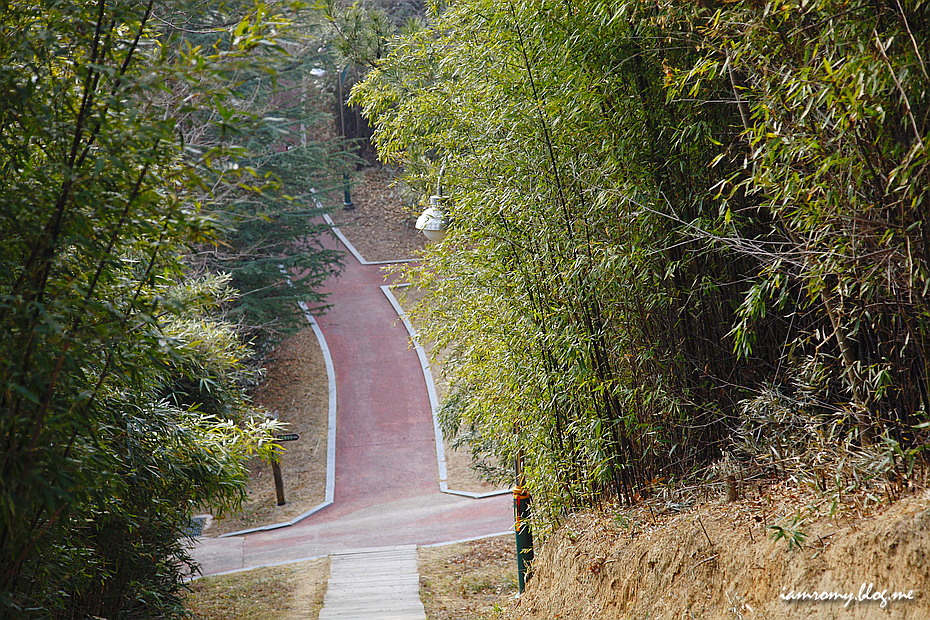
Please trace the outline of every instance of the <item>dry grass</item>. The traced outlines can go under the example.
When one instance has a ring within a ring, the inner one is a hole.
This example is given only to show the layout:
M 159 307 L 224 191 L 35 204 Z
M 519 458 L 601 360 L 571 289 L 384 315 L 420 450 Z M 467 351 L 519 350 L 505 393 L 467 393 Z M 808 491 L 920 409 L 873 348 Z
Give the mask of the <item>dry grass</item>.
M 193 582 L 186 603 L 195 620 L 316 620 L 322 607 L 329 573 L 329 558 L 274 567 L 262 568 L 222 576 L 206 577 Z
M 899 501 L 866 514 L 833 513 L 806 490 L 781 482 L 761 487 L 736 502 L 708 499 L 689 508 L 670 509 L 667 503 L 650 499 L 631 509 L 605 506 L 601 511 L 570 515 L 541 548 L 537 548 L 534 576 L 522 598 L 502 615 L 509 620 L 567 620 L 648 618 L 745 619 L 789 620 L 795 618 L 864 620 L 890 618 L 930 618 L 930 583 L 928 537 L 930 530 L 930 492 L 918 491 Z M 857 601 L 845 608 L 843 601 L 787 602 L 779 597 L 790 591 L 856 593 L 869 582 L 881 590 L 915 592 L 915 598 L 883 608 L 876 602 Z M 800 544 L 789 545 L 785 537 L 774 537 L 771 524 L 801 530 Z M 792 525 L 799 514 L 804 519 Z
M 477 541 L 432 547 L 419 548 L 420 595 L 429 620 L 473 620 L 498 618 L 502 609 L 509 605 L 516 592 L 516 573 L 515 542 L 512 536 L 502 536 Z

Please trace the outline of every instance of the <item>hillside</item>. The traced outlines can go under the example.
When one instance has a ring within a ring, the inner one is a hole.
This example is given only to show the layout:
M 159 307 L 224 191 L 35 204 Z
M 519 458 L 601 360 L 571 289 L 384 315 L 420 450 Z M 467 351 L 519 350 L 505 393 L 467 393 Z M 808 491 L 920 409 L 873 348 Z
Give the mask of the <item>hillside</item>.
M 890 505 L 886 504 L 865 516 L 851 507 L 830 518 L 830 505 L 819 505 L 788 490 L 764 490 L 733 503 L 714 503 L 690 510 L 654 514 L 644 507 L 628 512 L 585 513 L 568 518 L 538 552 L 535 574 L 522 598 L 505 614 L 510 620 L 561 619 L 644 619 L 837 618 L 852 620 L 872 618 L 930 618 L 930 493 L 923 489 Z M 801 515 L 820 512 L 795 526 L 804 535 L 790 549 L 786 538 L 773 541 L 771 524 L 780 522 L 785 529 L 799 506 L 805 507 Z M 788 600 L 798 593 L 827 594 L 828 600 Z M 892 600 L 894 591 L 913 597 Z

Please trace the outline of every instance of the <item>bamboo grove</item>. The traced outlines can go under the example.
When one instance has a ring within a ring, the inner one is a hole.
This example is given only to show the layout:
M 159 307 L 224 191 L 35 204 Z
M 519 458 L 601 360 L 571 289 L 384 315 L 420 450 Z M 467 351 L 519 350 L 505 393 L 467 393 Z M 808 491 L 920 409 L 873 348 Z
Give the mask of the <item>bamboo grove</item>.
M 425 194 L 440 191 L 452 223 L 447 239 L 431 247 L 410 274 L 430 295 L 420 307 L 428 336 L 451 351 L 447 367 L 453 385 L 442 414 L 445 430 L 471 446 L 489 473 L 504 477 L 513 457 L 521 453 L 541 524 L 554 524 L 565 511 L 615 496 L 630 502 L 659 480 L 709 475 L 715 464 L 734 463 L 746 474 L 772 474 L 794 464 L 802 475 L 817 469 L 819 487 L 839 495 L 850 486 L 903 475 L 919 460 L 927 439 L 930 222 L 928 152 L 930 8 L 921 0 L 787 0 L 726 2 L 461 0 L 433 6 L 428 21 L 392 39 L 387 53 L 352 94 L 374 124 L 380 157 L 404 165 L 410 183 Z
M 278 320 L 295 300 L 279 266 L 293 269 L 293 292 L 317 306 L 323 297 L 309 293 L 332 270 L 338 258 L 313 243 L 320 227 L 308 218 L 307 184 L 333 178 L 342 168 L 338 147 L 307 140 L 306 126 L 322 122 L 301 106 L 307 87 L 281 100 L 274 82 L 306 84 L 315 65 L 323 62 L 300 4 L 218 3 L 31 0 L 0 4 L 0 330 L 0 618 L 186 618 L 182 597 L 186 581 L 198 569 L 190 554 L 191 518 L 195 511 L 235 510 L 246 494 L 249 457 L 274 458 L 279 451 L 272 434 L 281 428 L 251 402 L 247 392 L 262 376 L 234 321 L 251 328 L 267 314 L 260 306 L 279 306 Z M 252 304 L 240 303 L 239 293 L 251 293 Z M 284 331 L 283 320 L 265 331 Z

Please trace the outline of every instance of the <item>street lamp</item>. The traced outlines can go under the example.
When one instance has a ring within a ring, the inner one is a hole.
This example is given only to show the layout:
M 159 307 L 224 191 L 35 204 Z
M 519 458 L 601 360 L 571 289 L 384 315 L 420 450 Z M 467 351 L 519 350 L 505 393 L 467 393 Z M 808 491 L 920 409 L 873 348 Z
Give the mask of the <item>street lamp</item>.
M 449 219 L 442 211 L 439 206 L 443 196 L 434 195 L 430 197 L 430 206 L 419 216 L 415 225 L 416 229 L 421 231 L 427 239 L 438 242 L 443 240 L 447 233 L 449 225 Z

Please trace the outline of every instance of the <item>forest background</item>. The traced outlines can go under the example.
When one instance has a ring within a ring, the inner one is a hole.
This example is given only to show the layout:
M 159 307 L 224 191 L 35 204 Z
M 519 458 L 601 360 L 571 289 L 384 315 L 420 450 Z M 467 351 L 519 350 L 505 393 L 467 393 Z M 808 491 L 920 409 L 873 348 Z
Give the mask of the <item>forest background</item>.
M 0 6 L 0 275 L 0 618 L 183 618 L 183 583 L 196 568 L 188 549 L 194 510 L 234 510 L 246 493 L 249 457 L 275 458 L 278 425 L 252 404 L 248 393 L 261 377 L 260 356 L 304 319 L 297 299 L 320 311 L 326 304 L 315 288 L 339 267 L 339 257 L 319 244 L 321 208 L 355 160 L 333 129 L 338 55 L 328 43 L 319 14 L 303 3 L 220 3 L 33 0 Z

